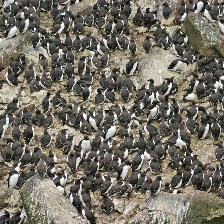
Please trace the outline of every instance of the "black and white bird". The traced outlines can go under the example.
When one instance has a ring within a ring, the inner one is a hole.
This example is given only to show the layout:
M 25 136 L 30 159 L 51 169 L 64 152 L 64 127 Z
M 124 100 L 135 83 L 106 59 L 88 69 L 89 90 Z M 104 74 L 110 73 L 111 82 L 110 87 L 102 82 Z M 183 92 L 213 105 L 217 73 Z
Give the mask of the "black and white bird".
M 163 6 L 162 11 L 163 16 L 166 20 L 167 19 L 171 16 L 172 12 L 172 10 L 167 2 L 164 2 L 162 6 Z
M 101 204 L 101 210 L 107 214 L 109 214 L 113 212 L 114 210 L 114 204 L 112 199 L 105 195 L 103 195 L 103 198 Z
M 195 11 L 194 12 L 198 14 L 199 13 L 203 10 L 206 4 L 208 4 L 207 0 L 199 0 L 195 5 Z
M 143 48 L 146 53 L 149 54 L 152 47 L 152 46 L 149 36 L 146 36 L 146 37 L 143 43 Z
M 220 19 L 218 22 L 219 27 L 221 32 L 222 32 L 223 35 L 224 33 L 224 19 Z
M 168 71 L 169 70 L 176 72 L 182 72 L 180 71 L 184 70 L 184 66 L 186 66 L 190 63 L 186 60 L 180 59 L 175 59 L 173 62 L 172 61 L 168 67 Z
M 162 186 L 162 180 L 161 176 L 157 176 L 155 180 L 152 181 L 154 182 L 152 182 L 150 190 L 151 190 L 151 195 L 153 196 L 157 195 L 160 191 Z
M 20 165 L 19 163 L 18 166 L 10 172 L 8 179 L 8 188 L 13 189 L 17 184 L 19 179 Z

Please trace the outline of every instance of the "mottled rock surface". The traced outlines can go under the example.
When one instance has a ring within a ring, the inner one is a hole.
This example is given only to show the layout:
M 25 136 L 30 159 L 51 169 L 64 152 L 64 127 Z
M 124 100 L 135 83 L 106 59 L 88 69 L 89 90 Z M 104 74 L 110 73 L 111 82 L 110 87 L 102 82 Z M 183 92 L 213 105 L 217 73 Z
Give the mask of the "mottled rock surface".
M 140 78 L 139 82 L 145 83 L 148 79 L 154 79 L 154 80 L 156 84 L 160 84 L 163 82 L 163 78 L 169 78 L 174 76 L 178 79 L 182 78 L 183 77 L 183 73 L 188 74 L 192 71 L 194 71 L 195 67 L 194 65 L 184 66 L 182 74 L 170 71 L 167 69 L 170 63 L 176 59 L 178 58 L 168 50 L 163 50 L 162 48 L 154 47 L 153 47 L 149 55 L 146 55 L 141 58 L 139 62 L 139 74 Z
M 0 39 L 0 71 L 2 70 L 10 64 L 11 60 L 17 58 L 17 56 L 21 53 L 25 53 L 26 51 L 30 46 L 31 42 L 31 38 L 32 34 L 31 32 L 27 32 L 25 35 L 20 34 L 14 38 L 10 39 L 8 39 L 4 38 Z
M 91 6 L 97 2 L 96 0 L 84 0 L 84 1 L 74 4 L 73 3 L 70 7 L 71 12 L 75 15 L 77 15 L 77 13 L 81 13 L 81 14 L 85 15 L 85 12 L 89 12 L 87 11 L 91 10 Z
M 38 176 L 34 176 L 26 182 L 20 192 L 21 192 L 22 203 L 26 211 L 27 215 L 27 220 L 29 224 L 70 224 L 74 223 L 79 224 L 84 224 L 87 222 L 78 215 L 77 211 L 72 205 L 56 188 L 54 184 L 51 180 L 47 179 L 41 180 Z
M 167 193 L 161 193 L 155 197 L 151 197 L 147 198 L 145 203 L 141 204 L 141 211 L 136 214 L 131 218 L 129 223 L 156 223 L 163 224 L 161 223 L 172 224 L 183 224 L 181 223 L 198 224 L 202 223 L 219 224 L 224 223 L 224 201 L 216 196 L 205 192 L 197 191 L 186 193 L 176 195 Z
M 208 21 L 208 19 L 199 14 L 191 13 L 190 13 L 184 23 L 184 29 L 187 35 L 188 35 L 189 41 L 192 47 L 196 50 L 197 50 L 206 56 L 210 58 L 216 56 L 220 54 L 220 55 L 224 56 L 224 36 L 222 35 L 220 30 L 216 22 L 212 22 Z

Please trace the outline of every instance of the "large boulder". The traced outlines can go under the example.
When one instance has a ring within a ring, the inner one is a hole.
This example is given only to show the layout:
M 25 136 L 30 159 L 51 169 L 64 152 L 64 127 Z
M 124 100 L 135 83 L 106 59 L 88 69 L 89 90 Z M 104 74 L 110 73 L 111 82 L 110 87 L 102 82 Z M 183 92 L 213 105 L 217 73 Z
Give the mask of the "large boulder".
M 22 53 L 25 53 L 27 49 L 31 46 L 31 38 L 32 34 L 29 30 L 28 32 L 24 34 L 20 34 L 15 37 L 11 39 L 5 39 L 7 38 L 0 39 L 0 71 L 7 67 L 12 59 L 18 58 L 17 57 L 18 55 Z
M 199 224 L 203 223 L 210 224 L 220 224 L 224 223 L 224 200 L 223 200 L 212 194 L 204 192 L 198 191 L 192 191 L 194 192 L 185 193 L 176 195 L 168 193 L 161 193 L 154 197 L 148 197 L 145 203 L 141 205 L 140 212 L 136 213 L 129 221 L 129 223 L 143 223 L 176 224 L 182 224 L 186 223 L 193 224 Z
M 72 15 L 77 15 L 77 13 L 79 13 L 83 15 L 84 15 L 91 10 L 92 6 L 98 1 L 96 0 L 84 0 L 81 2 L 73 4 L 70 7 L 70 11 L 74 14 Z
M 54 184 L 51 180 L 47 179 L 41 179 L 37 176 L 34 176 L 27 181 L 22 188 L 20 192 L 22 201 L 22 205 L 23 205 L 27 214 L 27 222 L 30 224 L 72 224 L 74 223 L 79 224 L 83 224 L 88 223 L 81 217 L 80 217 L 76 209 L 72 205 L 56 188 Z
M 224 56 L 224 36 L 221 32 L 216 22 L 211 22 L 206 18 L 199 14 L 194 13 L 190 13 L 185 21 L 183 25 L 185 31 L 188 36 L 189 40 L 190 43 L 193 48 L 206 56 L 206 57 L 211 58 L 220 54 L 220 55 Z
M 154 80 L 156 84 L 160 84 L 163 82 L 163 78 L 169 78 L 174 76 L 176 77 L 176 81 L 181 79 L 185 77 L 190 73 L 195 70 L 195 64 L 190 64 L 189 66 L 185 66 L 183 67 L 183 71 L 181 74 L 174 72 L 168 70 L 168 67 L 172 61 L 173 61 L 178 58 L 174 54 L 168 50 L 163 50 L 162 48 L 154 47 L 153 47 L 149 55 L 144 55 L 139 61 L 139 76 L 140 80 L 138 81 L 142 84 L 144 83 L 149 79 L 154 79 Z

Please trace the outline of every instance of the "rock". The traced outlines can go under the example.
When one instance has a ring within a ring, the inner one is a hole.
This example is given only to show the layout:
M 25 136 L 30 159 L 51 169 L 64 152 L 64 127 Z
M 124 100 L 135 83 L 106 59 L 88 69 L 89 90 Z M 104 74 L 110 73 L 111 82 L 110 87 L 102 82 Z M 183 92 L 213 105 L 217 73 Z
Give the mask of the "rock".
M 206 57 L 211 58 L 219 55 L 220 53 L 223 57 L 224 55 L 224 36 L 222 35 L 217 23 L 208 21 L 205 17 L 201 16 L 200 14 L 190 13 L 185 21 L 183 25 L 185 31 L 188 36 L 190 45 L 196 50 L 205 55 Z
M 0 180 L 1 184 L 0 197 L 0 210 L 4 209 L 9 203 L 9 199 L 10 195 L 9 196 L 8 188 L 6 182 L 7 184 L 7 177 L 10 169 L 2 163 L 1 162 L 1 157 L 0 159 Z M 1 156 L 1 148 L 0 150 L 0 158 Z
M 64 196 L 59 193 L 54 184 L 51 180 L 47 179 L 41 179 L 37 176 L 34 176 L 27 181 L 24 185 L 20 191 L 22 202 L 23 205 L 27 214 L 27 220 L 29 224 L 48 224 L 52 223 L 57 224 L 69 224 L 74 223 L 79 224 L 83 224 L 88 223 L 84 219 L 80 217 L 77 211 L 68 200 Z
M 41 46 L 37 46 L 39 47 L 36 49 L 35 49 L 32 47 L 27 48 L 26 54 L 27 60 L 28 61 L 30 62 L 28 63 L 34 63 L 35 65 L 35 61 L 36 63 L 39 59 L 39 55 L 40 53 L 44 55 L 46 58 L 49 64 L 51 62 L 51 58 L 50 58 L 46 49 Z
M 32 32 L 28 32 L 24 34 L 25 35 L 20 34 L 14 38 L 10 39 L 8 39 L 4 38 L 0 40 L 0 71 L 7 67 L 12 59 L 18 58 L 17 57 L 18 55 L 22 53 L 25 53 L 28 47 L 30 47 L 31 41 Z
M 120 213 L 124 213 L 123 212 L 125 208 L 125 199 L 122 198 L 116 199 L 117 198 L 113 199 L 114 206 L 114 210 Z
M 9 86 L 8 84 L 4 84 L 2 88 L 0 90 L 0 100 L 1 104 L 6 104 L 12 101 L 12 99 L 13 99 L 18 96 L 18 95 L 20 91 L 20 86 Z
M 161 5 L 165 2 L 167 2 L 167 0 L 137 0 L 133 2 L 135 3 L 135 4 L 143 9 L 147 9 L 145 8 L 150 7 L 150 9 L 154 9 L 159 6 L 163 6 Z M 179 1 L 177 0 L 169 0 L 169 4 L 172 9 L 175 10 L 176 7 Z
M 185 65 L 183 73 L 185 75 L 170 71 L 167 69 L 170 64 L 173 60 L 177 59 L 177 57 L 169 51 L 167 50 L 163 50 L 162 48 L 154 47 L 153 47 L 149 55 L 146 55 L 142 57 L 139 61 L 139 73 L 140 79 L 139 81 L 140 85 L 144 83 L 149 79 L 153 78 L 156 84 L 161 84 L 163 80 L 163 78 L 167 78 L 175 76 L 179 79 L 187 75 L 195 69 L 195 67 L 194 63 L 193 65 L 186 66 Z
M 224 223 L 224 201 L 213 194 L 199 191 L 193 191 L 195 192 L 184 193 L 176 195 L 168 193 L 161 193 L 154 197 L 149 197 L 143 205 L 142 203 L 141 209 L 133 218 L 129 220 L 129 223 L 159 223 L 176 224 L 187 223 L 191 224 L 210 223 Z
M 96 3 L 98 1 L 94 0 L 84 0 L 84 1 L 74 4 L 73 3 L 70 7 L 70 10 L 73 14 L 74 16 L 77 15 L 78 12 L 82 14 L 83 15 L 84 15 L 91 9 L 92 5 Z
M 53 26 L 53 21 L 54 23 L 52 15 L 50 13 L 40 12 L 40 27 L 48 31 L 49 31 L 51 30 Z

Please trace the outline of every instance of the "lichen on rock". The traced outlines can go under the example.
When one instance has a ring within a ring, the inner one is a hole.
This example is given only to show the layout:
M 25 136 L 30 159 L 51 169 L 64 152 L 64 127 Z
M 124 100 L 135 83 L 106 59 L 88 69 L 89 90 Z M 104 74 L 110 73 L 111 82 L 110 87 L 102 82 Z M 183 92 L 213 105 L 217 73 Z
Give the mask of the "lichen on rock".
M 80 224 L 84 224 L 87 222 L 79 216 L 76 210 L 68 200 L 63 195 L 59 193 L 54 184 L 51 180 L 47 179 L 42 180 L 38 176 L 34 176 L 27 181 L 22 188 L 20 192 L 21 194 L 22 204 L 26 210 L 28 223 L 31 224 L 69 224 L 73 223 Z
M 192 13 L 190 13 L 185 21 L 183 25 L 185 31 L 188 36 L 189 40 L 190 43 L 193 48 L 206 56 L 210 58 L 221 55 L 224 56 L 224 36 L 222 35 L 218 26 L 215 22 L 211 22 L 200 14 Z

